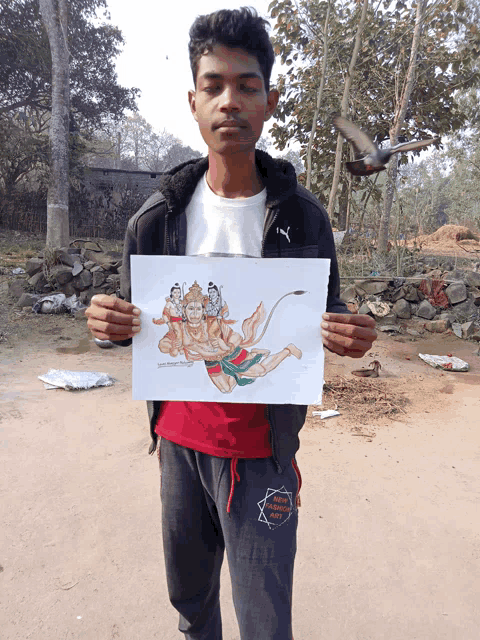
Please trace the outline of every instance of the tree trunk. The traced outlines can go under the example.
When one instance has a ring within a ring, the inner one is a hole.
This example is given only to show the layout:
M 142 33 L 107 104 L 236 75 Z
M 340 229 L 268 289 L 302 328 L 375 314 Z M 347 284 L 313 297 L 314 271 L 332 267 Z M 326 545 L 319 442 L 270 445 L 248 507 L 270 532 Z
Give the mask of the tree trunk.
M 348 184 L 345 180 L 342 185 L 342 189 L 339 197 L 338 212 L 338 217 L 336 221 L 336 225 L 339 231 L 345 230 L 346 228 L 347 209 L 348 203 Z M 333 225 L 333 219 L 332 222 Z
M 370 189 L 365 200 L 359 223 L 359 233 L 361 234 L 363 231 L 363 227 L 364 219 L 367 209 L 368 202 L 372 193 L 379 176 L 379 173 L 376 173 L 375 178 L 371 185 Z
M 121 133 L 119 130 L 117 133 L 117 137 L 115 149 L 115 160 L 114 164 L 116 169 L 120 169 L 121 167 L 121 148 L 122 138 Z
M 398 137 L 404 122 L 413 87 L 414 85 L 418 51 L 421 39 L 422 31 L 427 3 L 428 0 L 419 0 L 417 6 L 416 17 L 409 63 L 401 95 L 396 107 L 393 125 L 390 131 L 390 142 L 392 146 L 398 143 Z M 398 160 L 396 154 L 390 164 L 387 174 L 387 178 L 385 187 L 384 206 L 380 224 L 378 244 L 378 253 L 386 253 L 389 236 L 389 225 L 395 187 L 398 170 Z
M 134 137 L 134 148 L 135 168 L 137 170 L 139 170 L 139 154 L 140 156 L 139 147 L 139 135 L 141 134 L 136 133 Z
M 317 93 L 316 107 L 314 112 L 309 140 L 307 148 L 306 159 L 307 170 L 306 175 L 306 188 L 310 190 L 311 186 L 312 158 L 312 149 L 313 141 L 316 129 L 319 112 L 322 100 L 326 74 L 328 47 L 328 28 L 331 5 L 331 0 L 328 1 L 326 16 L 323 34 L 323 56 L 321 73 L 320 84 Z
M 69 185 L 69 56 L 67 37 L 67 0 L 39 0 L 39 4 L 43 23 L 46 30 L 50 46 L 52 62 L 52 109 L 50 127 L 50 147 L 51 151 L 50 170 L 50 180 L 47 198 L 47 247 L 63 247 L 68 245 L 69 239 L 69 212 L 68 207 Z
M 355 38 L 355 43 L 346 77 L 340 112 L 343 117 L 347 116 L 347 111 L 349 98 L 349 94 L 362 37 L 363 32 L 366 20 L 368 5 L 368 0 L 363 0 L 363 4 L 362 11 Z M 343 136 L 339 133 L 337 137 L 337 143 L 335 161 L 334 174 L 330 194 L 328 208 L 328 213 L 331 220 L 334 212 L 334 208 L 340 175 L 343 141 Z
M 347 202 L 347 208 L 345 226 L 345 231 L 349 232 L 351 218 L 352 198 L 352 184 L 353 180 L 352 176 L 349 176 L 348 179 Z

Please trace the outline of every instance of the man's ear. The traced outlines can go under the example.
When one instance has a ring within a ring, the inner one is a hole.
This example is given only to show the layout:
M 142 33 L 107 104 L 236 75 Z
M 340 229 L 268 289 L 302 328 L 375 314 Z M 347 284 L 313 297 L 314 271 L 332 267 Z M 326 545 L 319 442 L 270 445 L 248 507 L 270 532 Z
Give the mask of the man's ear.
M 198 120 L 196 110 L 196 92 L 193 90 L 189 90 L 188 93 L 188 98 L 191 111 L 192 114 L 195 120 L 198 122 Z
M 264 119 L 266 121 L 270 119 L 274 113 L 278 103 L 279 99 L 279 92 L 275 89 L 271 89 L 268 94 L 267 99 L 267 106 Z

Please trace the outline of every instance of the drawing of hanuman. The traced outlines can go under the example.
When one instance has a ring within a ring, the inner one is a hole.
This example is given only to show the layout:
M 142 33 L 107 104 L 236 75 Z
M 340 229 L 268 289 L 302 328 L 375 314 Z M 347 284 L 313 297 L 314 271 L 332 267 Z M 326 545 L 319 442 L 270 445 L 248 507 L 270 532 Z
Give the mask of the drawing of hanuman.
M 271 355 L 269 350 L 255 348 L 246 350 L 259 342 L 266 330 L 266 325 L 260 337 L 256 339 L 258 329 L 265 319 L 265 310 L 262 302 L 254 313 L 242 323 L 243 336 L 230 327 L 235 321 L 225 319 L 229 308 L 221 301 L 220 292 L 213 283 L 209 283 L 209 296 L 204 295 L 196 280 L 182 300 L 183 318 L 181 322 L 169 322 L 169 331 L 160 341 L 158 346 L 161 352 L 176 358 L 182 351 L 188 361 L 203 360 L 209 376 L 214 385 L 223 393 L 230 393 L 237 385 L 244 386 L 253 383 L 256 378 L 264 376 L 275 368 L 286 358 L 293 355 L 300 360 L 302 353 L 293 343 L 288 345 L 278 353 Z M 163 324 L 166 320 L 152 320 L 156 324 Z M 167 302 L 162 318 L 166 315 Z

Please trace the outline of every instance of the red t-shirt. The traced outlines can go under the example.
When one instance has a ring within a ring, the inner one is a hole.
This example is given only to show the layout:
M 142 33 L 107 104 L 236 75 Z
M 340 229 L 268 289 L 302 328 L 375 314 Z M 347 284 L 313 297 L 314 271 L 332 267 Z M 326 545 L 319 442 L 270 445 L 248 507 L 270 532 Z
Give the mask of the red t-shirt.
M 269 424 L 266 417 L 266 406 L 257 404 L 167 401 L 162 406 L 157 422 L 155 432 L 160 436 L 177 444 L 218 457 L 264 458 L 273 455 L 269 438 Z

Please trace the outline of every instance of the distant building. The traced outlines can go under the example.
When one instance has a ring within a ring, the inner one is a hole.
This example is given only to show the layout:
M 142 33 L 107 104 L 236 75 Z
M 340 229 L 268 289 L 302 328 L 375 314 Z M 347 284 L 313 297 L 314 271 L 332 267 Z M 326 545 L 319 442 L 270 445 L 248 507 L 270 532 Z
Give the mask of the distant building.
M 136 212 L 147 198 L 158 189 L 163 172 L 159 172 L 85 167 L 81 178 L 77 180 L 70 192 L 70 204 L 71 234 L 92 237 L 123 238 L 129 218 Z

